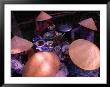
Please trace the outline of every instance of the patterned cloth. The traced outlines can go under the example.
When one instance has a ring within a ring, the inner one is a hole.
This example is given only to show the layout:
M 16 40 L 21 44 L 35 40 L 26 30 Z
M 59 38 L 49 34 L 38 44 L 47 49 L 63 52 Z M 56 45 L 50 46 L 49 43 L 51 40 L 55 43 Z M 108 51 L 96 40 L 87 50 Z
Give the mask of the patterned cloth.
M 22 72 L 25 62 L 26 62 L 25 57 L 26 56 L 22 56 L 19 54 L 15 54 L 11 56 L 11 75 L 13 76 L 17 76 L 15 77 L 20 76 L 22 76 Z

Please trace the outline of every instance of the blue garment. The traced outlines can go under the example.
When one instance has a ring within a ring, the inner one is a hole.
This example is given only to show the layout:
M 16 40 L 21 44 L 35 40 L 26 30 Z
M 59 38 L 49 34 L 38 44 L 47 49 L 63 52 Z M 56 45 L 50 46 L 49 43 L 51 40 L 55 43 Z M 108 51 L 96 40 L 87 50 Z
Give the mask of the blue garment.
M 67 60 L 65 63 L 65 65 L 66 65 L 68 70 L 71 75 L 75 74 L 79 76 L 88 77 L 96 77 L 100 76 L 100 69 L 92 70 L 84 70 L 78 67 L 74 64 L 73 64 L 71 60 Z
M 71 30 L 71 36 L 72 40 L 75 40 L 76 38 L 79 39 L 83 39 L 87 40 L 91 42 L 94 42 L 94 31 L 90 30 L 83 29 L 80 27 L 78 27 Z

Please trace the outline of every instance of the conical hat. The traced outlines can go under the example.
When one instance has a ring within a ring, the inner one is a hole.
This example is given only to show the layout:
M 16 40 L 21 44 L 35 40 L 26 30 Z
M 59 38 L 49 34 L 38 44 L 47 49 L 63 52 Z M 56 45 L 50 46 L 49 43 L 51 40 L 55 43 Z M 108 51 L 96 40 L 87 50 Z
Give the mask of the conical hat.
M 100 52 L 98 47 L 94 44 L 89 41 L 83 39 L 80 39 L 73 41 L 70 46 L 69 49 L 69 55 L 73 63 L 79 67 L 80 68 L 86 70 L 94 70 L 98 68 L 99 68 L 100 64 Z
M 41 13 L 37 16 L 36 21 L 42 21 L 47 20 L 52 18 L 52 16 L 51 16 L 46 13 L 42 11 L 43 12 L 39 12 Z
M 93 19 L 92 18 L 88 18 L 88 19 L 83 20 L 79 22 L 80 25 L 85 27 L 96 31 L 97 29 L 97 28 Z
M 59 57 L 54 53 L 52 52 L 38 52 L 34 54 L 29 58 L 29 59 L 25 65 L 24 67 L 22 76 L 25 77 L 51 77 L 55 76 L 59 69 L 60 65 Z
M 33 43 L 25 39 L 21 38 L 17 36 L 14 36 L 11 41 L 11 54 L 16 54 L 21 52 L 26 51 L 31 48 L 33 44 L 31 44 Z

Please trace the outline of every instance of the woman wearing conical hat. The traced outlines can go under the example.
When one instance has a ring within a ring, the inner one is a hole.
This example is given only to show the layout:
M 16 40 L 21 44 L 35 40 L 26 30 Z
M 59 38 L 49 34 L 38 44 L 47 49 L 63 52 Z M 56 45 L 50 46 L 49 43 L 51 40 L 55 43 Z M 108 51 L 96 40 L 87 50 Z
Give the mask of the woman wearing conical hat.
M 74 28 L 71 32 L 71 36 L 73 41 L 75 38 L 75 34 L 76 36 L 77 37 L 79 38 L 77 39 L 82 39 L 80 38 L 85 39 L 89 41 L 94 42 L 94 31 L 97 31 L 97 28 L 93 19 L 94 18 L 89 18 L 84 20 L 83 20 L 78 23 L 79 24 L 78 27 Z M 79 25 L 80 25 L 80 26 L 79 27 Z
M 44 31 L 51 25 L 54 23 L 51 21 L 52 17 L 53 16 L 51 16 L 45 12 L 43 11 L 42 10 L 38 16 L 37 16 L 35 20 L 36 22 L 36 26 L 35 33 L 40 34 Z
M 25 53 L 27 51 L 30 49 L 31 49 L 32 45 L 33 45 L 32 42 L 29 41 L 20 37 L 16 36 L 14 36 L 11 40 L 11 72 L 12 76 L 21 76 L 22 72 L 23 66 L 27 60 L 27 57 Z
M 100 74 L 100 51 L 98 47 L 94 44 L 91 42 L 87 40 L 81 39 L 79 39 L 74 41 L 70 44 L 69 49 L 69 56 L 71 57 L 68 59 L 72 61 L 66 65 L 68 66 L 70 72 L 73 73 L 75 73 L 80 76 L 94 76 L 92 77 L 97 76 L 101 75 Z

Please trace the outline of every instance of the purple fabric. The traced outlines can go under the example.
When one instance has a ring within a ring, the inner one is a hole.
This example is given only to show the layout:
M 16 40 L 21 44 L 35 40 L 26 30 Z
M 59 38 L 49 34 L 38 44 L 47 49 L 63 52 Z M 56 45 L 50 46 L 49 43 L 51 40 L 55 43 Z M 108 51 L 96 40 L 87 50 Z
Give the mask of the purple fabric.
M 16 59 L 12 59 L 11 62 L 11 69 L 14 71 L 11 73 L 15 72 L 21 74 L 22 73 L 23 65 Z

